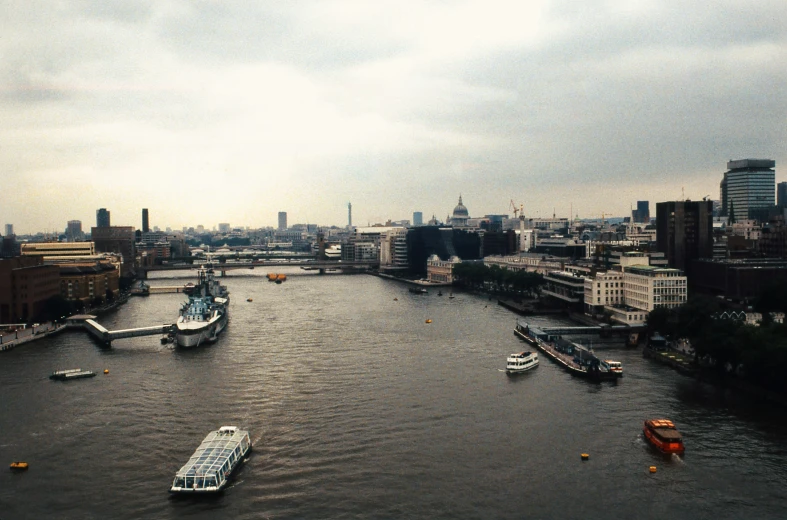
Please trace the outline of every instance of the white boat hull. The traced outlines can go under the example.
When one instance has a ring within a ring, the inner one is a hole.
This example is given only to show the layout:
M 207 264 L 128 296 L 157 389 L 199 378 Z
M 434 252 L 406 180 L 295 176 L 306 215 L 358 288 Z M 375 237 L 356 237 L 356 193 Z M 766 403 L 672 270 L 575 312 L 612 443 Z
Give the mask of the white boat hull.
M 205 323 L 204 327 L 196 328 L 183 328 L 177 327 L 175 339 L 177 346 L 183 348 L 190 348 L 197 347 L 204 344 L 214 342 L 218 339 L 218 335 L 225 329 L 228 320 L 226 313 L 216 320 Z

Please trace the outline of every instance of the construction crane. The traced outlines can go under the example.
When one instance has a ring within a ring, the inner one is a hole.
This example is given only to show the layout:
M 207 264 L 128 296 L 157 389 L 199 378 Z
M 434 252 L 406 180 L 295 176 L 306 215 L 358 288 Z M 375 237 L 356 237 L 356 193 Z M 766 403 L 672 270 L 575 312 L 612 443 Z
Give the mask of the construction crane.
M 523 204 L 520 204 L 519 208 L 517 208 L 517 207 L 513 200 L 511 198 L 510 203 L 510 207 L 513 209 L 514 213 L 514 217 L 517 218 L 517 212 L 519 212 L 519 218 L 523 220 L 524 220 Z

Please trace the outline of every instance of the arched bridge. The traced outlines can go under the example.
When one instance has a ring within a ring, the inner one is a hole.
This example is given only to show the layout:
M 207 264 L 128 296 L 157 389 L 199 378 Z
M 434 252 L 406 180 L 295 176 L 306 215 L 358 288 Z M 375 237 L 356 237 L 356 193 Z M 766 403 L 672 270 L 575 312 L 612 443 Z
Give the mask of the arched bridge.
M 223 277 L 227 271 L 244 269 L 249 270 L 259 267 L 299 267 L 306 270 L 319 270 L 321 274 L 328 270 L 355 270 L 375 268 L 379 267 L 379 260 L 350 262 L 333 260 L 304 260 L 272 261 L 258 260 L 251 262 L 232 262 L 213 264 L 214 271 L 220 272 Z M 178 264 L 146 266 L 139 267 L 137 271 L 141 278 L 147 278 L 147 272 L 176 271 L 198 269 L 204 265 L 196 261 L 192 264 Z

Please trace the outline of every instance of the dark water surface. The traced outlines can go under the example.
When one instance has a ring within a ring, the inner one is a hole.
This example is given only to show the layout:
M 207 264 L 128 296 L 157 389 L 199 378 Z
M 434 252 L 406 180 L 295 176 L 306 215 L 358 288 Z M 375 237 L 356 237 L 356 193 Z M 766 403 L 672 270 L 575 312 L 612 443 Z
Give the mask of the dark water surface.
M 458 293 L 456 298 L 411 295 L 404 286 L 370 276 L 300 275 L 295 270 L 281 286 L 265 281 L 264 272 L 226 277 L 232 297 L 230 326 L 214 345 L 189 351 L 174 350 L 154 336 L 117 340 L 111 350 L 102 350 L 83 332 L 68 332 L 0 354 L 0 463 L 27 460 L 30 470 L 20 474 L 0 470 L 0 519 L 270 518 L 657 518 L 661 519 L 784 518 L 787 501 L 787 424 L 784 411 L 730 395 L 643 359 L 639 350 L 611 350 L 608 356 L 623 361 L 625 376 L 619 384 L 593 384 L 573 378 L 545 359 L 535 371 L 512 378 L 501 372 L 507 354 L 526 348 L 513 334 L 516 316 L 482 297 Z M 167 491 L 174 475 L 207 433 L 223 424 L 249 428 L 256 448 L 225 494 L 210 500 L 171 500 Z M 182 294 L 165 294 L 136 299 L 99 321 L 110 330 L 174 322 Z M 659 416 L 672 419 L 683 433 L 687 449 L 686 458 L 664 457 L 645 444 L 640 433 L 643 419 Z M 52 370 L 78 367 L 111 373 L 84 380 L 56 382 L 47 379 Z M 174 285 L 175 280 L 153 280 L 152 285 Z M 590 461 L 581 462 L 580 453 L 590 453 Z

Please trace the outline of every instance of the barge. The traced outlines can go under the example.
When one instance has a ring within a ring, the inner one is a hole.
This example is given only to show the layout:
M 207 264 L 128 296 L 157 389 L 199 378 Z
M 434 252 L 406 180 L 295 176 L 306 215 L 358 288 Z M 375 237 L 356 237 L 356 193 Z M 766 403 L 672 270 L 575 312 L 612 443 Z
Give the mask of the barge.
M 97 373 L 87 370 L 83 370 L 79 368 L 75 368 L 77 369 L 72 369 L 56 371 L 50 375 L 50 379 L 57 380 L 67 380 L 85 378 L 94 377 Z
M 242 430 L 235 426 L 222 426 L 217 430 L 210 432 L 205 438 L 186 464 L 177 472 L 169 492 L 175 494 L 211 494 L 220 492 L 224 489 L 233 473 L 252 449 L 252 445 L 248 431 Z
M 597 358 L 592 351 L 580 345 L 548 335 L 535 328 L 531 328 L 525 321 L 517 320 L 514 332 L 519 337 L 542 352 L 572 375 L 596 381 L 612 381 L 617 380 L 618 376 L 606 362 Z

